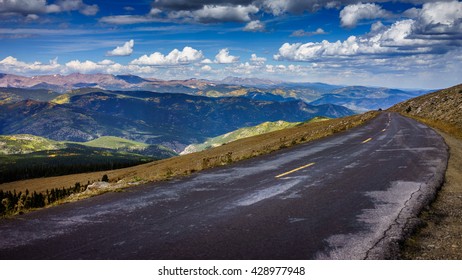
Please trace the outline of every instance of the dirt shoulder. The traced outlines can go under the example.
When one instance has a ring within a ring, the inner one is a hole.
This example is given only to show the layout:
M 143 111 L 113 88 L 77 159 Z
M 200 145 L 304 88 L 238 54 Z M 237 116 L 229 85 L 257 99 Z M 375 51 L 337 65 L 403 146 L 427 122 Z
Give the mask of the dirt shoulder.
M 444 138 L 450 149 L 450 156 L 447 170 L 445 176 L 445 182 L 435 200 L 426 210 L 421 213 L 420 218 L 423 224 L 417 230 L 404 244 L 401 253 L 401 259 L 423 260 L 443 260 L 462 259 L 462 140 L 456 138 L 444 132 L 438 131 Z

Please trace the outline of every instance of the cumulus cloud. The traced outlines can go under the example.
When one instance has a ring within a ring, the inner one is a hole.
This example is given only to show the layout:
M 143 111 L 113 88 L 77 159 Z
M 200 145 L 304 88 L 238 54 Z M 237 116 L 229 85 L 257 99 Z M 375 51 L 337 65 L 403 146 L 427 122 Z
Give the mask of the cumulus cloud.
M 360 1 L 350 0 L 352 1 L 346 0 L 339 1 L 333 0 L 312 0 L 308 1 L 292 0 L 262 0 L 262 6 L 266 11 L 271 13 L 277 16 L 286 13 L 292 13 L 299 14 L 305 12 L 303 11 L 314 12 L 319 10 L 322 8 L 336 8 L 343 4 L 348 4 L 352 2 L 358 2 Z
M 8 73 L 12 72 L 13 73 L 26 73 L 24 74 L 33 73 L 46 73 L 58 71 L 62 66 L 57 62 L 57 58 L 50 60 L 48 64 L 46 64 L 39 62 L 28 63 L 17 60 L 15 57 L 9 56 L 4 59 L 0 61 L 0 71 Z
M 250 20 L 250 14 L 256 14 L 259 10 L 255 5 L 243 6 L 239 5 L 234 7 L 230 6 L 205 6 L 201 10 L 195 11 L 193 14 L 196 21 L 203 22 L 223 22 L 221 21 L 245 22 Z
M 422 9 L 415 9 L 415 18 L 416 22 L 414 27 L 415 31 L 415 36 L 424 35 L 435 36 L 460 37 L 462 34 L 462 2 L 454 1 L 449 2 L 441 2 L 427 3 L 423 5 Z
M 267 59 L 263 57 L 259 57 L 255 54 L 252 54 L 250 59 L 250 63 L 254 65 L 262 65 L 266 63 Z
M 260 32 L 265 31 L 265 27 L 264 23 L 263 23 L 259 20 L 253 20 L 255 21 L 251 21 L 248 23 L 246 25 L 243 29 L 243 31 L 256 32 Z
M 105 59 L 99 62 L 98 63 L 98 64 L 103 65 L 111 65 L 115 64 L 115 62 L 111 60 Z
M 201 67 L 201 70 L 207 72 L 211 71 L 212 69 L 212 67 L 208 65 L 205 65 Z
M 317 35 L 328 34 L 322 28 L 318 28 L 314 31 L 306 31 L 302 29 L 294 31 L 290 36 L 293 37 L 299 37 L 312 36 Z
M 391 16 L 391 13 L 383 9 L 377 4 L 369 3 L 364 4 L 360 2 L 359 4 L 349 5 L 342 9 L 340 13 L 341 25 L 344 27 L 355 27 L 359 21 L 365 19 L 369 19 L 386 18 Z
M 212 64 L 213 62 L 213 61 L 207 58 L 203 60 L 200 62 L 203 64 Z
M 131 40 L 123 44 L 122 46 L 118 46 L 114 49 L 106 53 L 107 56 L 128 56 L 132 54 L 134 45 L 134 40 Z
M 168 22 L 205 23 L 228 22 L 246 22 L 251 21 L 251 15 L 255 14 L 259 12 L 259 8 L 254 5 L 238 5 L 234 6 L 230 5 L 201 5 L 199 9 L 187 10 L 177 10 L 161 9 L 153 7 L 147 15 L 123 15 L 107 16 L 100 19 L 100 22 L 106 23 L 123 25 L 124 24 L 133 24 L 155 22 Z
M 215 57 L 215 62 L 221 64 L 228 64 L 235 63 L 239 61 L 239 57 L 230 55 L 229 52 L 229 51 L 226 47 L 225 49 L 221 49 L 217 55 Z
M 394 55 L 407 55 L 443 53 L 447 53 L 462 44 L 462 20 L 460 16 L 462 9 L 462 2 L 453 1 L 451 2 L 445 2 L 427 3 L 423 5 L 422 9 L 418 9 L 412 13 L 416 16 L 412 19 L 399 20 L 390 26 L 385 26 L 380 21 L 371 26 L 371 32 L 363 36 L 350 36 L 347 40 L 343 41 L 330 42 L 325 40 L 321 42 L 297 43 L 293 44 L 287 43 L 283 44 L 274 58 L 296 61 L 313 61 L 325 58 L 333 58 L 348 57 L 364 55 L 373 55 L 387 58 Z
M 205 23 L 222 22 L 246 22 L 251 20 L 250 15 L 258 12 L 259 10 L 256 6 L 252 5 L 245 6 L 239 5 L 235 6 L 217 5 L 204 5 L 201 9 L 192 11 L 173 11 L 168 13 L 167 16 L 170 19 L 175 19 L 183 21 L 188 21 Z
M 74 11 L 78 11 L 82 14 L 89 16 L 95 15 L 99 10 L 98 4 L 90 5 L 85 4 L 82 0 L 59 0 L 52 4 L 48 4 L 46 0 L 0 0 L 0 16 L 16 16 L 21 15 L 28 18 L 30 20 L 31 18 L 40 14 L 53 13 L 57 13 Z
M 159 52 L 155 52 L 150 55 L 144 55 L 139 58 L 132 61 L 131 64 L 136 65 L 149 65 L 154 66 L 177 65 L 183 65 L 193 63 L 202 60 L 204 57 L 201 51 L 195 49 L 187 46 L 181 51 L 177 49 L 172 50 L 169 54 L 165 55 Z

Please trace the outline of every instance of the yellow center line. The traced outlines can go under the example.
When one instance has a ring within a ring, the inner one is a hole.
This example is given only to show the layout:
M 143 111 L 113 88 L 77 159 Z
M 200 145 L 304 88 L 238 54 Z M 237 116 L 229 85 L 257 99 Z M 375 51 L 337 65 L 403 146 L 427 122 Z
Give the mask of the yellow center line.
M 312 163 L 310 163 L 306 165 L 302 166 L 287 172 L 283 173 L 279 175 L 275 176 L 275 178 L 280 178 L 282 177 L 290 174 L 300 170 L 311 166 L 315 164 L 314 162 Z
M 372 140 L 372 138 L 369 138 L 367 139 L 362 142 L 363 144 L 368 142 Z

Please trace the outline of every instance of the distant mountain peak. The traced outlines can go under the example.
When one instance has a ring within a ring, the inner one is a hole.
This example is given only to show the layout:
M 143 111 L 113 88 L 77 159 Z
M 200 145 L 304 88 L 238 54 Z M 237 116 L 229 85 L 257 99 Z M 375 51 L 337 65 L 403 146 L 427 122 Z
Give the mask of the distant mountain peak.
M 256 78 L 245 78 L 230 76 L 229 76 L 219 81 L 224 84 L 241 85 L 253 86 L 260 85 L 275 85 L 281 83 L 272 80 Z

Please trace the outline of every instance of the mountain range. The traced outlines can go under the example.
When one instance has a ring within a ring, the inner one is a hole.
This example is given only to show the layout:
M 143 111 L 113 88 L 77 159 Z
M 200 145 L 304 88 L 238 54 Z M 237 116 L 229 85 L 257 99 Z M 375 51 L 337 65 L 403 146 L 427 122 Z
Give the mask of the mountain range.
M 250 78 L 227 77 L 219 81 L 212 81 L 201 79 L 175 80 L 166 81 L 153 78 L 144 78 L 132 75 L 86 74 L 74 74 L 66 75 L 46 75 L 29 77 L 6 74 L 0 74 L 0 88 L 16 88 L 42 91 L 42 93 L 47 92 L 49 96 L 62 94 L 73 90 L 92 87 L 104 90 L 123 91 L 150 91 L 164 93 L 181 93 L 190 95 L 210 97 L 224 97 L 243 96 L 258 100 L 289 101 L 296 99 L 313 105 L 328 104 L 341 105 L 358 112 L 362 112 L 382 108 L 387 108 L 395 104 L 428 92 L 424 90 L 406 90 L 370 87 L 343 86 L 318 83 L 293 83 Z
M 13 89 L 13 94 L 7 95 L 12 89 L 2 90 L 4 99 L 0 101 L 0 134 L 6 135 L 17 134 L 30 134 L 58 141 L 68 141 L 85 142 L 104 136 L 115 136 L 148 144 L 160 144 L 180 153 L 189 144 L 202 142 L 209 138 L 244 127 L 253 126 L 264 122 L 284 120 L 290 122 L 306 121 L 316 116 L 324 116 L 334 118 L 355 114 L 345 107 L 330 104 L 310 105 L 300 100 L 295 99 L 284 102 L 252 99 L 243 96 L 214 98 L 175 93 L 160 93 L 144 91 L 112 91 L 87 88 L 73 91 L 61 95 L 41 90 L 23 90 Z M 20 101 L 22 90 L 27 98 Z M 38 97 L 33 99 L 35 93 Z

